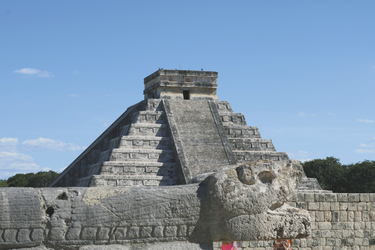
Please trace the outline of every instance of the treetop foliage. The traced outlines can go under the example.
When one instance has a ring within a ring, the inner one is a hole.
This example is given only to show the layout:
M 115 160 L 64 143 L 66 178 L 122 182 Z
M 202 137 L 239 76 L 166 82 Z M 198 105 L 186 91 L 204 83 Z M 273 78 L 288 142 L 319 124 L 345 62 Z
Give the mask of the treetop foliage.
M 323 189 L 327 190 L 331 190 L 336 193 L 375 193 L 375 161 L 371 161 L 367 160 L 353 164 L 345 165 L 341 164 L 337 158 L 332 157 L 328 157 L 325 159 L 316 159 L 302 163 L 305 172 L 307 177 L 316 178 Z
M 41 171 L 36 173 L 18 174 L 15 175 L 9 178 L 6 182 L 8 187 L 45 187 L 55 179 L 58 175 L 58 173 L 51 170 L 47 172 L 45 171 Z

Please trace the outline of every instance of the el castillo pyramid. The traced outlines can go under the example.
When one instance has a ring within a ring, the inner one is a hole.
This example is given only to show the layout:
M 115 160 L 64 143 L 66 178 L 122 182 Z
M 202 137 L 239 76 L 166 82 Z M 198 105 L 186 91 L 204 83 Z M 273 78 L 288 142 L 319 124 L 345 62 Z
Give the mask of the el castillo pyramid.
M 55 187 L 67 187 L 128 186 L 164 186 L 184 184 L 190 183 L 198 174 L 211 172 L 221 166 L 229 165 L 264 159 L 276 161 L 288 160 L 288 154 L 281 152 L 277 152 L 271 140 L 262 138 L 257 127 L 247 125 L 244 115 L 233 111 L 228 101 L 220 101 L 216 96 L 218 72 L 209 71 L 170 70 L 160 69 L 144 79 L 144 100 L 130 107 L 75 160 L 66 168 L 50 186 Z

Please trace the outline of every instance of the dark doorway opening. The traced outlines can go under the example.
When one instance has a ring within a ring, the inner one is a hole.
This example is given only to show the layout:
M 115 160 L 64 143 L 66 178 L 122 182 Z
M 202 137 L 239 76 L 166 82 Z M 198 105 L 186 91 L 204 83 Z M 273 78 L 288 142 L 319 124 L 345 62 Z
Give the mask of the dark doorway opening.
M 185 100 L 189 100 L 190 99 L 190 95 L 189 90 L 183 90 L 183 96 Z

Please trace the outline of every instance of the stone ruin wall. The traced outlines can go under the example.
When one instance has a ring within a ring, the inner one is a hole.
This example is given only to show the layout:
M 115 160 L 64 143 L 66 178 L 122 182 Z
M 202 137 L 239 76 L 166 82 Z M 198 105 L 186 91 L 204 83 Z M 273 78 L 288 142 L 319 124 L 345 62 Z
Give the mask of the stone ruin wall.
M 288 204 L 294 207 L 303 208 L 309 211 L 311 217 L 312 229 L 311 236 L 307 238 L 294 240 L 294 244 L 293 249 L 310 250 L 341 250 L 345 249 L 362 250 L 375 250 L 375 193 L 368 194 L 364 193 L 298 193 L 289 199 Z M 239 250 L 247 250 L 251 249 L 262 250 L 273 250 L 272 241 L 254 241 L 250 242 L 238 242 Z M 214 250 L 220 250 L 220 243 L 214 242 Z

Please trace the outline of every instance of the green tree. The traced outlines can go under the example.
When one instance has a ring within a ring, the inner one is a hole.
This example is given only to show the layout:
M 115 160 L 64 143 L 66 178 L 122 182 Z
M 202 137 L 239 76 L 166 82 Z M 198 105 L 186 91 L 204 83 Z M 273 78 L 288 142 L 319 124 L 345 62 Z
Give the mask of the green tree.
M 7 180 L 7 183 L 9 187 L 45 187 L 55 179 L 58 175 L 58 173 L 51 171 L 45 172 L 47 171 L 41 171 L 35 174 L 33 173 L 23 174 L 17 174 L 11 177 Z
M 29 180 L 34 174 L 35 173 L 29 173 L 25 174 L 17 174 L 9 178 L 8 177 L 7 183 L 9 187 L 27 187 Z
M 366 193 L 375 193 L 375 161 L 370 161 L 366 160 L 366 161 L 355 163 L 357 164 L 352 164 L 348 166 L 347 181 L 347 192 Z
M 8 187 L 7 180 L 5 180 L 1 179 L 0 182 L 0 187 Z
M 46 171 L 42 171 L 35 174 L 31 177 L 30 178 L 27 186 L 30 187 L 45 187 L 55 179 L 58 175 L 59 174 L 53 171 L 44 172 Z
M 337 158 L 332 157 L 328 157 L 325 159 L 317 159 L 310 161 L 302 163 L 302 165 L 307 176 L 308 177 L 316 178 L 323 189 L 327 190 L 331 190 L 334 192 L 345 192 L 347 188 L 346 186 L 347 184 L 346 176 L 348 171 L 347 167 L 341 164 Z

